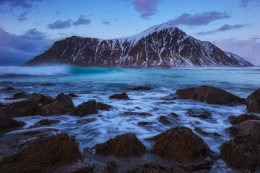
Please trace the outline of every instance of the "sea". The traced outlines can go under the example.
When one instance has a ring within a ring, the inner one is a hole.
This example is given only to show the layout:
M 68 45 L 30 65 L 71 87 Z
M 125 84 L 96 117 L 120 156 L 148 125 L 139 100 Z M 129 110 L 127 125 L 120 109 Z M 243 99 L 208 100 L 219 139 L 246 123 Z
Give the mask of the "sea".
M 14 118 L 23 121 L 27 124 L 21 129 L 9 132 L 4 135 L 0 136 L 0 159 L 14 152 L 14 149 L 8 149 L 8 144 L 16 139 L 23 140 L 31 140 L 29 139 L 19 138 L 19 134 L 36 130 L 51 129 L 56 129 L 75 137 L 78 142 L 86 162 L 103 165 L 112 159 L 118 164 L 120 172 L 124 172 L 126 170 L 151 161 L 166 165 L 171 163 L 165 160 L 153 155 L 149 152 L 142 157 L 124 160 L 110 156 L 98 156 L 94 154 L 94 146 L 118 135 L 129 133 L 134 133 L 142 141 L 150 152 L 153 144 L 146 139 L 154 136 L 168 129 L 179 126 L 184 126 L 191 129 L 207 143 L 212 151 L 219 153 L 221 144 L 231 138 L 225 129 L 232 125 L 228 122 L 228 116 L 237 116 L 246 112 L 246 105 L 228 106 L 208 104 L 192 100 L 183 100 L 179 99 L 171 100 L 163 100 L 162 98 L 174 93 L 179 89 L 202 86 L 206 85 L 220 88 L 240 97 L 245 98 L 260 87 L 260 67 L 236 68 L 129 68 L 91 68 L 64 66 L 37 66 L 33 67 L 11 66 L 0 66 L 0 89 L 11 86 L 18 91 L 22 91 L 28 94 L 33 93 L 39 93 L 50 96 L 55 98 L 59 93 L 74 93 L 80 97 L 73 97 L 73 101 L 76 106 L 85 101 L 94 100 L 113 106 L 113 109 L 106 111 L 99 110 L 98 114 L 94 114 L 81 117 L 66 115 L 61 115 L 45 117 L 39 115 Z M 203 108 L 211 113 L 211 118 L 203 119 L 188 116 L 186 111 Z M 214 163 L 213 167 L 209 172 L 232 172 L 235 170 L 229 169 L 223 160 L 219 159 Z M 35 128 L 28 128 L 39 121 L 47 118 L 61 121 L 59 123 Z M 131 100 L 123 100 L 109 99 L 110 95 L 126 92 Z M 146 91 L 128 91 L 123 89 L 134 87 L 139 85 L 152 87 L 152 90 Z M 12 97 L 13 93 L 0 92 L 0 102 L 5 103 L 15 102 L 6 98 Z M 204 136 L 193 130 L 196 126 L 209 133 L 217 132 L 221 136 Z M 125 112 L 144 112 L 152 114 L 152 116 L 127 115 Z M 171 123 L 166 125 L 159 121 L 159 116 L 166 116 L 170 119 Z M 138 122 L 145 122 L 152 122 L 145 126 L 138 125 Z M 179 114 L 177 118 L 169 115 L 172 113 Z M 95 117 L 95 121 L 91 122 L 86 121 Z

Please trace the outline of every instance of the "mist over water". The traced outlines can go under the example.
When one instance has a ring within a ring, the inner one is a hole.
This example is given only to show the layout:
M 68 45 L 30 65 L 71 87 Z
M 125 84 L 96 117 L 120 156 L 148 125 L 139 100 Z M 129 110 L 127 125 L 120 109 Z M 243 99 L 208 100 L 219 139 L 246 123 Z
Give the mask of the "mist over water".
M 28 93 L 39 93 L 55 97 L 62 92 L 66 94 L 71 93 L 77 94 L 79 97 L 73 98 L 74 104 L 77 105 L 90 99 L 94 99 L 98 102 L 103 102 L 114 107 L 111 111 L 99 111 L 99 113 L 82 117 L 78 117 L 66 115 L 62 115 L 46 117 L 41 116 L 21 117 L 14 119 L 23 121 L 27 124 L 20 130 L 10 132 L 7 134 L 14 134 L 44 128 L 54 128 L 62 131 L 66 131 L 71 135 L 75 135 L 79 143 L 82 153 L 85 147 L 92 147 L 111 138 L 124 133 L 135 133 L 138 138 L 144 143 L 149 151 L 152 147 L 150 142 L 145 141 L 146 138 L 151 137 L 173 127 L 180 126 L 185 126 L 194 130 L 195 127 L 199 127 L 205 131 L 211 133 L 218 132 L 221 137 L 205 136 L 195 133 L 201 136 L 213 151 L 219 152 L 219 146 L 225 141 L 230 139 L 225 129 L 231 125 L 226 119 L 232 115 L 238 116 L 246 111 L 246 105 L 232 106 L 211 105 L 191 100 L 179 100 L 165 101 L 160 98 L 173 94 L 178 89 L 206 85 L 218 87 L 238 96 L 245 98 L 260 86 L 260 69 L 255 67 L 247 68 L 222 68 L 208 69 L 204 68 L 190 69 L 139 69 L 117 68 L 90 68 L 63 66 L 42 66 L 40 67 L 0 67 L 0 88 L 11 86 L 16 89 Z M 130 100 L 114 100 L 108 99 L 110 95 L 124 92 L 123 88 L 129 88 L 139 85 L 149 86 L 153 89 L 149 91 L 127 91 Z M 210 112 L 212 117 L 206 120 L 187 116 L 187 110 L 203 108 Z M 45 118 L 52 119 L 59 119 L 60 123 L 38 128 L 26 129 L 38 121 Z M 103 164 L 107 161 L 107 157 L 100 157 L 90 154 L 84 159 L 89 159 L 97 163 Z M 217 161 L 213 167 L 212 172 L 220 172 L 226 170 L 225 165 L 222 161 Z M 147 117 L 128 115 L 124 114 L 129 111 L 136 112 L 146 112 L 153 115 Z M 161 124 L 158 120 L 161 115 L 170 117 L 172 124 L 168 125 Z M 12 93 L 0 93 L 0 102 L 13 102 L 4 98 L 12 97 Z M 152 124 L 147 126 L 141 126 L 137 123 L 142 121 L 152 122 Z M 96 122 L 84 123 L 85 119 L 96 118 Z M 178 118 L 167 116 L 172 112 L 179 114 Z M 149 161 L 149 158 L 143 158 L 142 162 Z M 124 167 L 124 160 L 118 160 Z M 135 164 L 141 161 L 131 161 Z M 4 154 L 0 152 L 2 158 Z

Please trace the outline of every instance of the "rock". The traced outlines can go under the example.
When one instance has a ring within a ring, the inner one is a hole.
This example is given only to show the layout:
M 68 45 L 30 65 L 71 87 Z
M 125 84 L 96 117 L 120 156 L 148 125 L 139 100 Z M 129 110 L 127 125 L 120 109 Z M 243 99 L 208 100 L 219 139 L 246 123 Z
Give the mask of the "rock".
M 72 97 L 79 97 L 79 96 L 73 93 L 69 93 L 68 95 Z
M 215 132 L 211 133 L 204 131 L 200 128 L 199 127 L 195 127 L 194 130 L 198 133 L 205 136 L 211 136 L 220 137 L 221 135 Z
M 64 95 L 60 97 L 53 102 L 42 107 L 42 109 L 41 114 L 46 116 L 53 115 L 59 115 L 64 114 L 69 112 L 73 109 L 75 108 L 74 103 L 73 105 L 72 99 L 71 97 L 67 95 Z
M 9 117 L 16 117 L 27 116 L 38 115 L 40 113 L 41 109 L 38 104 L 37 102 L 25 100 L 23 101 L 16 102 L 3 106 L 0 111 L 0 114 Z
M 151 125 L 153 123 L 151 122 L 146 122 L 142 121 L 137 123 L 139 124 L 137 125 L 143 126 L 147 125 Z
M 69 173 L 93 173 L 96 166 L 95 164 L 90 165 L 92 164 L 88 164 L 87 166 L 79 169 L 75 171 Z
M 255 171 L 257 166 L 260 162 L 260 152 L 256 144 L 248 140 L 238 138 L 234 140 L 231 140 L 222 144 L 220 148 L 220 156 L 227 164 L 229 167 L 234 168 L 241 170 L 245 170 L 243 169 L 249 170 L 253 172 Z
M 7 92 L 8 92 L 16 90 L 12 87 L 10 85 L 9 87 L 7 87 L 3 90 Z
M 129 90 L 133 91 L 142 90 L 150 90 L 153 88 L 146 86 L 135 86 L 137 87 L 130 88 L 126 88 L 123 90 Z
M 122 99 L 129 100 L 129 97 L 128 96 L 125 92 L 121 94 L 116 94 L 109 97 L 109 99 Z
M 234 125 L 230 128 L 229 129 L 230 134 L 235 138 L 245 138 L 249 140 L 253 141 L 259 144 L 260 144 L 260 120 L 249 120 L 242 122 L 236 125 Z
M 133 115 L 146 116 L 152 116 L 152 114 L 144 112 L 126 112 L 123 114 L 128 115 Z
M 128 173 L 181 173 L 182 171 L 172 168 L 169 169 L 169 168 L 164 167 L 157 164 L 151 163 L 147 163 L 143 165 L 138 168 L 135 169 L 127 172 Z
M 169 118 L 165 116 L 160 116 L 159 118 L 159 122 L 161 122 L 163 124 L 167 125 L 171 124 L 171 122 Z
M 179 115 L 173 112 L 172 111 L 169 115 L 174 117 L 177 118 L 179 117 Z
M 18 153 L 12 156 L 4 158 L 0 163 L 0 168 L 1 172 L 10 173 L 16 173 L 35 172 L 39 173 L 52 172 L 54 168 L 71 165 L 79 161 L 83 161 L 83 157 L 79 150 L 78 144 L 74 138 L 68 136 L 67 134 L 62 133 L 57 135 L 48 137 L 36 143 L 31 145 L 25 149 Z
M 247 100 L 247 112 L 256 113 L 260 113 L 260 88 L 259 88 L 250 95 L 248 96 L 246 100 Z
M 54 120 L 48 119 L 44 119 L 39 121 L 34 125 L 29 128 L 42 127 L 40 126 L 55 124 L 60 122 L 60 120 Z
M 177 99 L 177 96 L 175 94 L 171 94 L 167 96 L 161 98 L 161 100 L 169 101 Z
M 129 134 L 124 134 L 116 137 L 112 139 L 110 139 L 104 143 L 99 144 L 95 146 L 96 150 L 96 154 L 105 155 L 113 155 L 122 158 L 128 158 L 142 155 L 146 152 L 146 148 L 140 140 L 133 134 L 127 133 Z
M 97 105 L 99 110 L 103 110 L 108 111 L 112 108 L 114 108 L 112 106 L 105 104 L 101 102 L 98 102 Z
M 233 125 L 238 124 L 244 121 L 249 120 L 260 120 L 260 117 L 256 115 L 250 114 L 242 114 L 236 117 L 237 116 L 231 116 L 228 118 L 229 122 Z
M 190 171 L 194 171 L 204 169 L 211 169 L 213 162 L 211 158 L 208 157 L 200 161 L 193 163 L 185 164 L 181 164 L 177 165 L 179 166 L 186 170 Z
M 166 159 L 172 160 L 174 162 L 178 162 L 182 164 L 187 164 L 196 162 L 212 156 L 212 153 L 208 146 L 200 137 L 193 133 L 191 129 L 184 127 L 176 127 L 171 129 L 170 129 L 150 139 L 155 141 L 155 143 L 152 150 L 153 153 Z
M 21 127 L 23 127 L 25 123 L 21 121 L 17 121 L 8 117 L 2 116 L 0 116 L 0 132 L 4 132 L 8 131 Z
M 53 102 L 54 100 L 54 99 L 48 96 L 45 96 L 41 94 L 35 93 L 33 93 L 29 95 L 27 100 L 29 101 L 33 101 L 38 103 L 39 105 L 43 106 Z
M 241 104 L 245 103 L 245 100 L 223 90 L 218 88 L 207 86 L 202 86 L 200 87 L 194 88 L 180 89 L 176 91 L 176 95 L 177 95 L 179 99 L 193 99 L 198 101 L 203 102 L 210 104 L 214 104 L 227 105 Z
M 188 109 L 187 114 L 192 117 L 196 117 L 204 119 L 210 118 L 211 116 L 211 115 L 206 109 L 202 108 L 198 109 L 189 110 Z
M 23 92 L 19 92 L 21 93 L 15 93 L 12 98 L 7 98 L 7 100 L 11 100 L 20 99 L 26 98 L 29 96 Z
M 95 100 L 90 100 L 86 102 L 84 102 L 79 105 L 72 111 L 71 112 L 70 114 L 72 115 L 79 116 L 83 116 L 87 115 L 94 114 L 98 113 L 98 109 L 97 104 Z

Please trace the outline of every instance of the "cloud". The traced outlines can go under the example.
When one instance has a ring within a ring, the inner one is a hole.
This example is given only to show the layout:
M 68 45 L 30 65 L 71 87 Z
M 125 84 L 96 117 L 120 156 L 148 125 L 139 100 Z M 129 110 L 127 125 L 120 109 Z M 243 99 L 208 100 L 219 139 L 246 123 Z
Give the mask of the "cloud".
M 17 16 L 17 20 L 20 21 L 24 21 L 28 19 L 26 17 L 29 12 L 30 11 L 24 11 L 26 12 L 22 12 L 21 14 Z
M 48 25 L 48 28 L 53 30 L 54 29 L 62 29 L 71 27 L 71 20 L 61 21 L 62 20 L 59 20 L 55 21 L 55 22 Z
M 31 29 L 27 31 L 22 35 L 17 35 L 11 34 L 5 31 L 0 27 L 0 41 L 1 39 L 0 46 L 0 65 L 20 65 L 26 62 L 49 48 L 54 41 L 54 40 L 49 39 L 44 33 L 40 32 L 35 28 Z
M 147 19 L 149 19 L 150 16 L 155 15 L 155 14 L 157 11 L 157 9 L 156 8 L 159 2 L 163 0 L 135 0 L 131 3 L 133 4 L 136 11 L 140 13 L 142 18 Z
M 107 20 L 103 20 L 102 23 L 105 25 L 110 25 L 111 23 L 111 22 Z
M 89 19 L 84 19 L 86 18 L 82 15 L 80 15 L 77 21 L 73 22 L 73 25 L 78 26 L 79 25 L 83 25 L 90 24 L 91 20 Z
M 250 4 L 255 2 L 258 3 L 260 2 L 260 0 L 241 0 L 240 3 L 240 7 L 246 7 Z
M 182 25 L 195 26 L 206 25 L 214 21 L 222 19 L 230 18 L 231 16 L 225 12 L 224 13 L 215 11 L 210 11 L 212 12 L 208 12 L 198 13 L 194 14 L 184 13 L 180 16 L 175 19 L 169 21 L 169 23 L 173 24 L 174 25 Z
M 196 34 L 200 35 L 204 35 L 213 34 L 220 32 L 224 32 L 226 31 L 240 29 L 245 27 L 249 25 L 245 24 L 231 25 L 226 24 L 222 26 L 217 29 L 205 32 L 200 32 Z
M 238 55 L 253 63 L 255 65 L 260 65 L 260 43 L 256 40 L 238 40 L 233 38 L 229 38 L 231 39 L 228 39 L 220 41 L 215 41 L 214 44 L 215 44 L 219 47 L 224 50 L 229 51 Z

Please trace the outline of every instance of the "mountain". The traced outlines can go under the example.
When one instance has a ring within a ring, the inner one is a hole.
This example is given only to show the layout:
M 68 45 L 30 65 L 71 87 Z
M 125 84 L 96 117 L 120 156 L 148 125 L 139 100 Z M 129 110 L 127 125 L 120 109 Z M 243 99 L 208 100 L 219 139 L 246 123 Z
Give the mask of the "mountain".
M 60 41 L 55 42 L 52 47 L 42 54 L 34 58 L 24 65 L 65 64 L 76 66 L 97 67 L 175 67 L 208 66 L 252 66 L 252 64 L 240 57 L 231 53 L 224 52 L 213 44 L 209 42 L 201 41 L 190 36 L 178 28 L 168 23 L 164 23 L 162 24 L 151 27 L 139 34 L 133 36 L 107 40 L 94 38 L 73 36 Z

